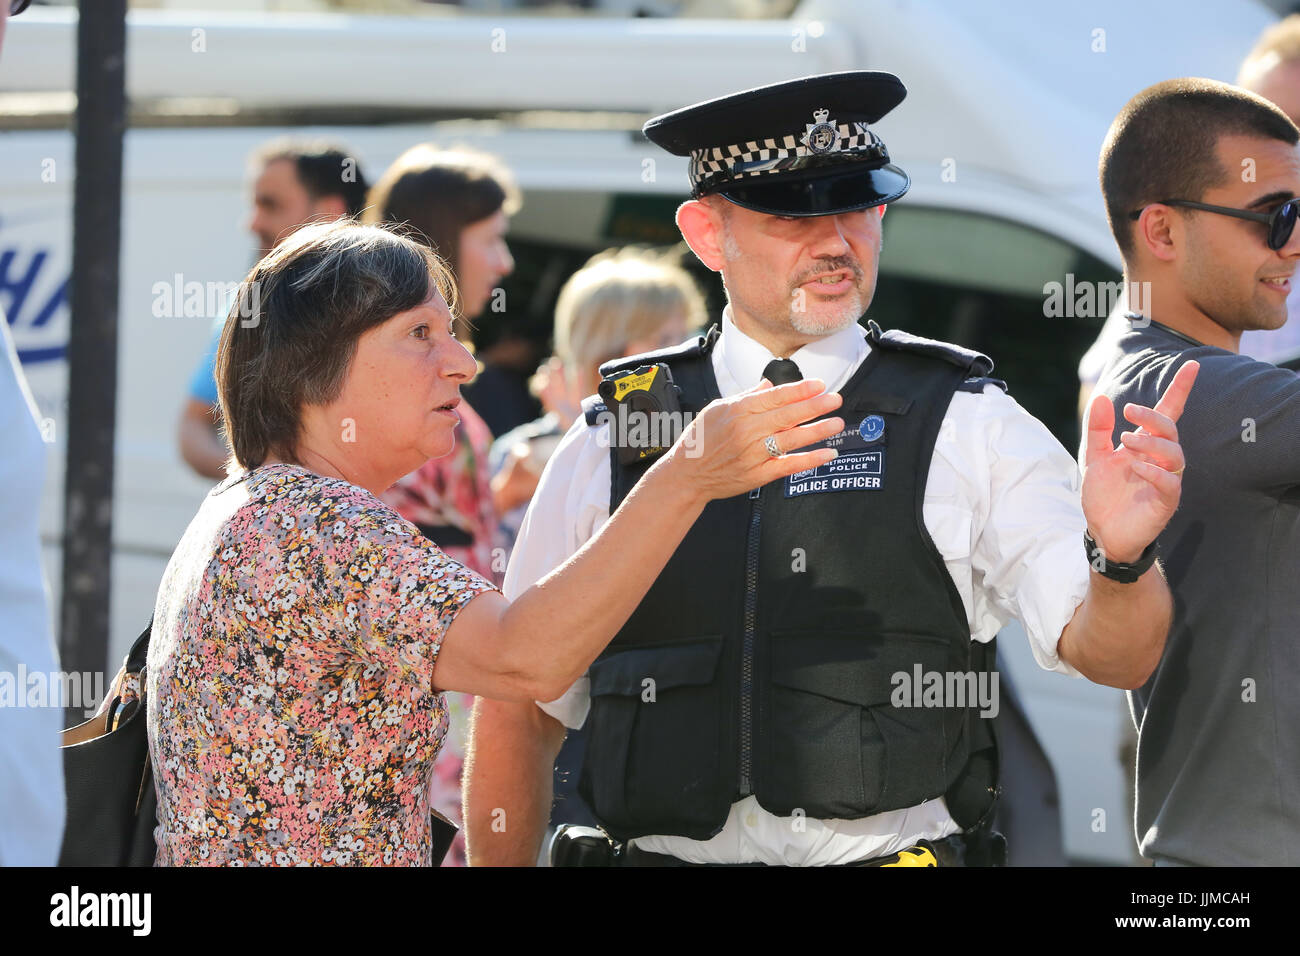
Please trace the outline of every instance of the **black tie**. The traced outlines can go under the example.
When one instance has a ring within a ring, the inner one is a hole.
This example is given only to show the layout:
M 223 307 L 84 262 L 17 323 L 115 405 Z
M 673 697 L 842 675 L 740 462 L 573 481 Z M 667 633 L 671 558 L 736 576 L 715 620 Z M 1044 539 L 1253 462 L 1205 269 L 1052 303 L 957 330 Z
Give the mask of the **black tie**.
M 789 359 L 773 359 L 764 369 L 763 376 L 774 385 L 780 385 L 800 381 L 803 377 L 796 363 Z

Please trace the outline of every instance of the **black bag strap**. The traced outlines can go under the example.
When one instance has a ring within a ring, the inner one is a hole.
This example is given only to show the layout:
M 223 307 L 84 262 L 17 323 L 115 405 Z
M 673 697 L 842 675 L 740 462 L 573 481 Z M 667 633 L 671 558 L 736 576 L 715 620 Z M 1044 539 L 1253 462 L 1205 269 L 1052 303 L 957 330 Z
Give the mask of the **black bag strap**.
M 130 648 L 125 661 L 125 670 L 129 673 L 138 673 L 145 667 L 153 622 L 152 614 L 145 628 Z

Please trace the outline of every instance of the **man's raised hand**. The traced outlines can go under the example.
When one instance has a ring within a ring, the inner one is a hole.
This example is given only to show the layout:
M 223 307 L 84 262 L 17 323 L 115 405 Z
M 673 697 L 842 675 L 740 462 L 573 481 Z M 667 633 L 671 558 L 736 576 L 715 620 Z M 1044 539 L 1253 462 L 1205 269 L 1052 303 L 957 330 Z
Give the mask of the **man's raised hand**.
M 1178 507 L 1185 461 L 1178 436 L 1177 423 L 1200 366 L 1191 359 L 1183 364 L 1153 409 L 1130 403 L 1124 409 L 1125 418 L 1140 428 L 1122 435 L 1119 447 L 1111 443 L 1116 414 L 1108 396 L 1096 394 L 1088 406 L 1085 428 L 1085 454 L 1083 466 L 1082 505 L 1089 531 L 1109 561 L 1133 563 L 1164 528 Z

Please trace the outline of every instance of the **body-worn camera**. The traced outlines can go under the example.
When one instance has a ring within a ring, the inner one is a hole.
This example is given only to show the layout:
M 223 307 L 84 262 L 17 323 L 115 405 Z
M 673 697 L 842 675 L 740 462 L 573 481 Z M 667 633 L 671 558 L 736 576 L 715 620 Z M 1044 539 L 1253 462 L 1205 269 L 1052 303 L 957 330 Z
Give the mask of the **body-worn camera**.
M 618 373 L 604 379 L 598 387 L 598 393 L 605 405 L 609 419 L 611 444 L 617 449 L 621 464 L 633 464 L 652 460 L 670 448 L 689 421 L 680 404 L 680 391 L 673 381 L 669 367 L 662 362 Z

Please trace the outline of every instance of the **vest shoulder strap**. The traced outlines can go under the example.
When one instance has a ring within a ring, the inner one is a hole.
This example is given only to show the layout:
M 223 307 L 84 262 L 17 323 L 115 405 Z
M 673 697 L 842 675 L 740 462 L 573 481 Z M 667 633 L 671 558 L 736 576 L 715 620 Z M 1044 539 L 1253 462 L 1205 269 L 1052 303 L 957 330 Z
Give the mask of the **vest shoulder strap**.
M 720 334 L 720 327 L 714 324 L 706 333 L 677 346 L 618 359 L 604 364 L 598 370 L 605 379 L 620 372 L 633 370 L 642 365 L 664 363 L 670 370 L 682 410 L 696 415 L 711 401 L 719 397 L 711 363 L 711 352 Z M 611 474 L 610 513 L 614 510 L 648 468 L 649 463 L 622 465 L 619 460 L 618 448 L 611 442 L 610 451 Z M 582 403 L 588 425 L 593 427 L 601 423 L 607 410 L 598 395 Z
M 621 358 L 602 364 L 598 371 L 603 378 L 647 364 L 665 363 L 670 368 L 684 406 L 696 413 L 716 395 L 716 386 L 710 386 L 711 375 L 706 368 L 712 350 L 721 330 L 715 323 L 707 332 L 680 345 Z M 592 395 L 581 402 L 586 424 L 593 427 L 601 423 L 602 415 L 609 410 L 599 395 Z
M 1004 392 L 1008 392 L 1008 387 L 1005 381 L 997 378 L 986 376 L 979 376 L 967 379 L 957 387 L 959 391 L 963 391 L 978 394 L 982 393 L 986 385 L 993 385 L 999 388 Z
M 631 370 L 643 365 L 663 362 L 671 366 L 677 361 L 707 356 L 711 351 L 720 333 L 720 327 L 715 324 L 705 333 L 695 337 L 679 345 L 612 360 L 601 365 L 598 371 L 603 378 L 617 372 Z
M 989 357 L 981 353 L 953 344 L 921 337 L 896 329 L 883 332 L 874 320 L 868 320 L 867 340 L 873 348 L 914 353 L 941 360 L 965 370 L 969 377 L 983 377 L 992 372 L 994 365 Z

